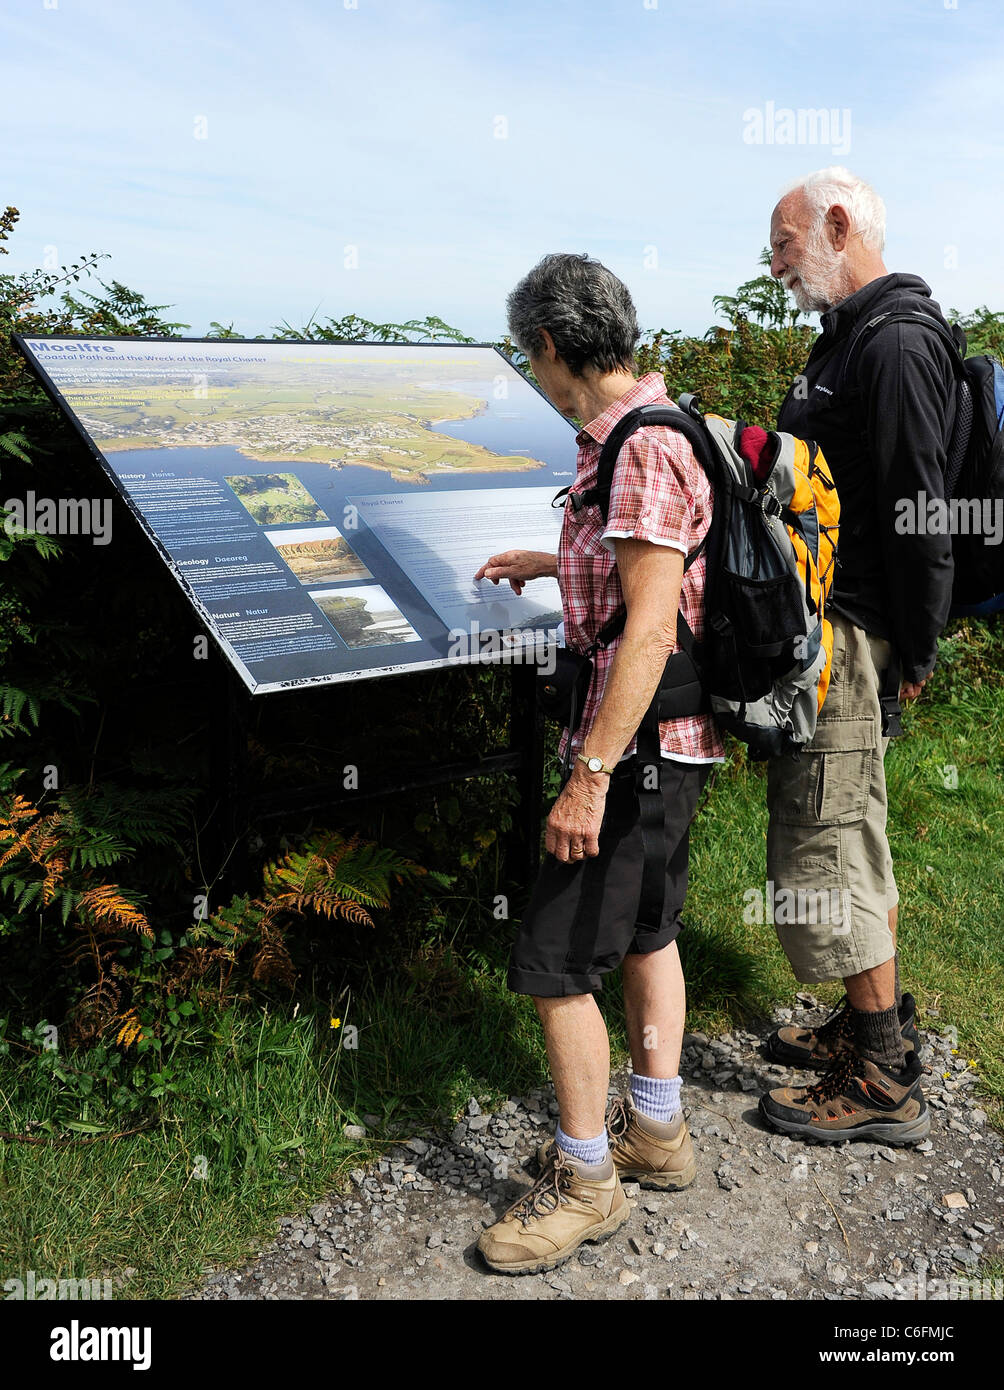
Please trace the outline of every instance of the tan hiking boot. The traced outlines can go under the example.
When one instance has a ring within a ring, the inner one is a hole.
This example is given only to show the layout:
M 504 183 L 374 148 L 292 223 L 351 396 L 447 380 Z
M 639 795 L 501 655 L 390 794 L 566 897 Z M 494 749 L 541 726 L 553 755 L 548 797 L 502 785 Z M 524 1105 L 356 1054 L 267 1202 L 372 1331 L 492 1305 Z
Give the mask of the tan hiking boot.
M 636 1181 L 645 1189 L 680 1190 L 689 1186 L 696 1176 L 696 1166 L 691 1138 L 682 1112 L 669 1124 L 660 1123 L 643 1114 L 634 1104 L 630 1093 L 612 1100 L 606 1115 L 613 1162 L 622 1181 Z M 554 1149 L 553 1139 L 538 1148 L 537 1157 L 542 1169 Z
M 630 1217 L 631 1209 L 611 1158 L 592 1171 L 599 1176 L 586 1176 L 591 1169 L 555 1148 L 534 1185 L 506 1211 L 501 1219 L 482 1233 L 477 1246 L 490 1269 L 505 1273 L 530 1273 L 553 1269 L 569 1258 L 581 1244 L 603 1240 L 620 1228 Z

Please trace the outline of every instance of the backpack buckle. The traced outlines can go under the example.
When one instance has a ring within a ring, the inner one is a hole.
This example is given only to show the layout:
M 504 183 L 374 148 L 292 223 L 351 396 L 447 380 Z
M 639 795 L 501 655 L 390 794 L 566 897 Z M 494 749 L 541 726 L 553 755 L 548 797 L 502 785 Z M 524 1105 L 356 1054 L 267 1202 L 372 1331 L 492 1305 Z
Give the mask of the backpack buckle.
M 551 506 L 553 508 L 559 507 L 564 508 L 566 502 L 571 499 L 573 511 L 577 513 L 582 508 L 583 504 L 581 495 L 573 491 L 571 485 L 569 485 L 558 491 L 552 499 Z
M 782 506 L 775 494 L 769 489 L 765 489 L 760 496 L 760 507 L 766 517 L 779 518 L 782 514 Z

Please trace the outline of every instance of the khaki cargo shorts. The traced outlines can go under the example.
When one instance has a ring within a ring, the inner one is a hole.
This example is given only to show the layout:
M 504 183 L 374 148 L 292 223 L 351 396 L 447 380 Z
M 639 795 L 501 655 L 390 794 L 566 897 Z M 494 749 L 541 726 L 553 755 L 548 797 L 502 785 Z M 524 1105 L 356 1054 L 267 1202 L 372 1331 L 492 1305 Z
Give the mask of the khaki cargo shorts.
M 895 954 L 887 914 L 899 901 L 886 832 L 887 805 L 884 758 L 889 739 L 883 738 L 879 688 L 890 657 L 889 643 L 866 633 L 840 614 L 832 615 L 834 643 L 830 683 L 814 736 L 797 761 L 781 757 L 768 761 L 767 911 L 773 913 L 776 932 L 798 982 L 809 984 L 844 978 L 884 963 Z

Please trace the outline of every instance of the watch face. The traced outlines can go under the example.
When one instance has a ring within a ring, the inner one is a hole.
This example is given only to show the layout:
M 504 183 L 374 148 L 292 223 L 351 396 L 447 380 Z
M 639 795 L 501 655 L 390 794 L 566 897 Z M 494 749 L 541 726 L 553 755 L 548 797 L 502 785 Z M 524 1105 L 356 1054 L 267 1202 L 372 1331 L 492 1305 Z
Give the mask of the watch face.
M 594 756 L 588 759 L 588 767 L 593 772 L 598 772 L 602 770 L 603 766 L 602 760 L 598 757 Z

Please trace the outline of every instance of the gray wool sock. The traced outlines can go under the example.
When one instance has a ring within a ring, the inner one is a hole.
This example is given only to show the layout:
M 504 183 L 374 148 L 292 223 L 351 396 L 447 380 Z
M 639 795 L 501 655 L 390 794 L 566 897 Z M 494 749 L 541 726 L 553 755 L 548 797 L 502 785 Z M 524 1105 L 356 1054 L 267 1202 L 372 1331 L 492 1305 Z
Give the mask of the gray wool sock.
M 852 1009 L 855 1049 L 860 1056 L 894 1071 L 902 1071 L 906 1064 L 904 1045 L 899 1021 L 897 1007 L 893 1005 L 886 1010 L 867 1012 Z

